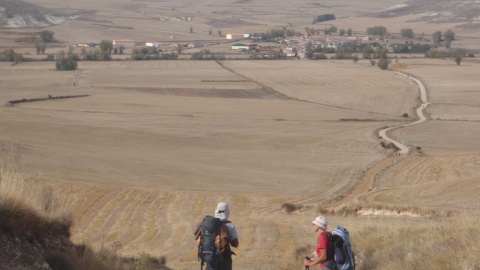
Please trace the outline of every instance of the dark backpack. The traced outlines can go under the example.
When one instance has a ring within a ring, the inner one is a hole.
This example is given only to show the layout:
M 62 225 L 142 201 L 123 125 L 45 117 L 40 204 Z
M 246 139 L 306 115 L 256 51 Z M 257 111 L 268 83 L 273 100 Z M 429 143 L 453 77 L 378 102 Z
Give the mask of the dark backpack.
M 322 234 L 327 238 L 328 246 L 327 245 L 326 256 L 327 258 L 325 262 L 325 266 L 333 270 L 338 270 L 337 265 L 340 263 L 336 260 L 341 261 L 343 256 L 341 250 L 343 246 L 343 239 L 338 236 L 339 235 L 334 235 L 329 233 L 323 232 Z
M 202 266 L 205 261 L 209 264 L 215 264 L 222 260 L 223 258 L 222 254 L 227 250 L 229 250 L 229 245 L 227 237 L 225 237 L 227 233 L 225 230 L 227 230 L 224 224 L 230 221 L 223 221 L 218 218 L 211 216 L 205 216 L 199 226 L 199 236 L 197 240 L 198 246 L 198 257 L 202 264 Z
M 327 259 L 326 266 L 332 269 L 339 270 L 355 270 L 355 259 L 353 251 L 351 247 L 349 233 L 347 229 L 337 225 L 333 230 L 331 235 L 326 233 L 324 235 L 328 238 Z

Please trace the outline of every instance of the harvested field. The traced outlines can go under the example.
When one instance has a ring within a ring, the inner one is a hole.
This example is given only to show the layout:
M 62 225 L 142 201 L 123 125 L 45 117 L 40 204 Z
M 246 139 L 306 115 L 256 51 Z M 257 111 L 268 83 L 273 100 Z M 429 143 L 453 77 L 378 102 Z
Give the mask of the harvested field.
M 253 89 L 220 89 L 184 88 L 134 88 L 136 87 L 128 88 L 124 88 L 120 87 L 116 89 L 137 91 L 141 92 L 157 94 L 165 95 L 178 96 L 201 97 L 207 97 L 230 98 L 248 98 L 271 99 L 283 99 L 284 97 L 280 95 L 263 90 Z
M 194 250 L 188 249 L 189 233 L 203 214 L 210 213 L 217 200 L 225 199 L 230 202 L 243 238 L 238 265 L 248 268 L 254 254 L 269 255 L 267 247 L 284 246 L 285 251 L 293 249 L 302 239 L 291 242 L 294 222 L 282 213 L 281 205 L 286 202 L 301 202 L 305 210 L 318 208 L 319 202 L 332 199 L 343 189 L 349 190 L 360 181 L 363 170 L 384 157 L 386 152 L 379 144 L 374 131 L 386 125 L 402 123 L 406 118 L 357 110 L 342 103 L 325 106 L 316 101 L 300 100 L 295 97 L 280 99 L 206 97 L 169 95 L 131 90 L 168 88 L 191 89 L 195 87 L 236 92 L 240 85 L 260 92 L 263 86 L 275 92 L 281 84 L 268 77 L 255 77 L 254 81 L 243 75 L 245 68 L 236 68 L 234 61 L 227 70 L 215 62 L 158 61 L 137 63 L 123 62 L 99 63 L 81 63 L 79 71 L 57 72 L 51 69 L 52 63 L 24 63 L 14 66 L 0 63 L 2 89 L 10 89 L 0 93 L 1 102 L 19 98 L 45 97 L 51 94 L 88 94 L 88 97 L 23 103 L 0 109 L 0 140 L 16 142 L 26 172 L 37 178 L 49 181 L 63 201 L 74 209 L 76 223 L 73 229 L 73 239 L 77 242 L 114 244 L 119 242 L 125 255 L 145 250 L 154 255 L 166 255 L 174 266 L 187 268 L 195 262 Z M 307 89 L 318 88 L 315 80 L 301 79 L 307 72 L 298 66 L 289 69 L 285 66 L 283 71 L 277 69 L 277 75 L 290 74 Z M 389 93 L 408 96 L 416 93 L 416 88 L 390 87 Z M 364 76 L 377 76 L 377 70 L 358 66 Z M 270 218 L 278 218 L 285 223 L 267 230 Z M 393 76 L 391 85 L 407 85 L 402 76 Z M 337 91 L 338 101 L 352 92 Z M 250 63 L 262 65 L 264 72 L 270 67 L 267 62 Z M 294 93 L 295 85 L 290 85 L 284 93 Z M 184 81 L 185 73 L 193 74 Z M 178 239 L 183 239 L 177 249 Z M 321 70 L 321 62 L 315 65 Z M 255 226 L 249 225 L 255 219 Z
M 417 85 L 404 76 L 372 67 L 369 60 L 296 60 L 190 61 L 133 61 L 79 62 L 78 71 L 57 72 L 54 62 L 0 63 L 0 143 L 11 142 L 17 146 L 24 173 L 50 186 L 61 204 L 66 205 L 74 215 L 73 241 L 94 246 L 117 246 L 121 254 L 134 255 L 143 252 L 167 257 L 167 265 L 177 270 L 199 268 L 192 233 L 201 216 L 212 213 L 219 200 L 229 201 L 232 219 L 239 231 L 240 241 L 234 269 L 280 269 L 277 264 L 298 248 L 316 244 L 310 226 L 312 218 L 338 202 L 356 207 L 360 205 L 410 209 L 420 208 L 435 211 L 465 210 L 468 214 L 479 208 L 480 142 L 479 59 L 464 59 L 459 67 L 452 59 L 440 60 L 424 59 L 422 54 L 408 59 L 399 54 L 396 67 L 422 81 L 428 90 L 430 104 L 427 108 L 428 122 L 392 130 L 388 135 L 411 147 L 410 154 L 385 160 L 393 151 L 380 146 L 379 130 L 415 121 L 415 108 L 420 103 Z M 425 23 L 423 13 L 387 18 L 372 18 L 367 15 L 406 3 L 398 0 L 375 1 L 327 0 L 320 4 L 303 1 L 273 3 L 264 0 L 196 1 L 189 0 L 171 1 L 73 1 L 25 0 L 50 10 L 72 15 L 61 24 L 40 28 L 54 31 L 58 41 L 47 48 L 46 54 L 68 51 L 69 45 L 115 39 L 132 39 L 140 43 L 149 40 L 161 41 L 163 51 L 177 51 L 171 45 L 180 43 L 202 45 L 185 51 L 180 58 L 186 59 L 203 48 L 247 60 L 249 54 L 231 50 L 232 41 L 225 40 L 226 33 L 260 33 L 283 28 L 304 32 L 306 28 L 323 29 L 331 26 L 353 30 L 354 38 L 364 38 L 368 27 L 384 25 L 396 40 L 402 28 L 412 28 L 416 35 L 412 42 L 431 40 L 433 32 L 453 29 L 456 34 L 452 47 L 478 51 L 479 36 L 476 25 L 451 20 L 447 23 Z M 47 56 L 36 54 L 33 44 L 18 44 L 17 38 L 28 37 L 41 29 L 0 29 L 0 49 L 13 48 L 33 59 Z M 376 225 L 380 218 L 329 216 L 329 224 L 339 223 L 358 232 Z M 394 220 L 403 233 L 403 225 L 416 225 L 424 219 L 403 217 Z M 312 24 L 312 17 L 333 12 L 337 20 Z M 9 100 L 44 99 L 40 101 L 4 106 Z M 285 203 L 293 204 L 299 209 L 287 215 L 280 206 Z M 47 99 L 52 96 L 85 96 L 73 99 Z M 373 185 L 361 183 L 365 175 L 371 177 Z M 340 37 L 321 33 L 316 38 Z M 126 54 L 113 57 L 129 59 L 130 47 Z M 354 194 L 358 186 L 368 193 Z M 266 47 L 278 44 L 259 43 Z
M 377 190 L 364 197 L 365 202 L 385 204 L 431 207 L 436 209 L 457 208 L 477 208 L 480 202 L 477 198 L 480 169 L 479 157 L 480 145 L 478 138 L 480 131 L 480 124 L 478 120 L 477 106 L 480 102 L 476 88 L 480 83 L 480 68 L 474 63 L 465 63 L 465 66 L 458 66 L 451 60 L 436 60 L 422 59 L 409 62 L 407 72 L 418 76 L 428 88 L 431 105 L 426 108 L 432 118 L 424 124 L 402 128 L 395 131 L 394 136 L 411 145 L 415 155 L 395 164 L 380 174 L 377 178 Z

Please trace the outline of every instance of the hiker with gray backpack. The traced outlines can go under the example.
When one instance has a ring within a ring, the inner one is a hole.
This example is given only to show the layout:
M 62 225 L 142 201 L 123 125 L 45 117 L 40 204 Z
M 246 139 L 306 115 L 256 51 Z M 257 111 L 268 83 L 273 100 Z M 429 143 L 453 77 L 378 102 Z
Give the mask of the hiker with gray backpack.
M 198 225 L 194 235 L 198 245 L 198 258 L 200 262 L 200 269 L 203 269 L 204 264 L 206 264 L 206 270 L 232 270 L 232 255 L 236 254 L 231 250 L 231 246 L 237 248 L 239 243 L 238 238 L 238 234 L 235 227 L 228 219 L 230 212 L 227 202 L 220 202 L 217 206 L 214 216 L 206 215 Z
M 312 223 L 313 228 L 316 233 L 318 233 L 317 244 L 315 251 L 316 257 L 312 258 L 306 257 L 304 260 L 305 269 L 309 269 L 309 267 L 319 264 L 321 270 L 355 270 L 355 261 L 354 254 L 351 247 L 349 234 L 347 229 L 337 225 L 332 232 L 327 231 L 327 219 L 323 216 L 318 216 Z

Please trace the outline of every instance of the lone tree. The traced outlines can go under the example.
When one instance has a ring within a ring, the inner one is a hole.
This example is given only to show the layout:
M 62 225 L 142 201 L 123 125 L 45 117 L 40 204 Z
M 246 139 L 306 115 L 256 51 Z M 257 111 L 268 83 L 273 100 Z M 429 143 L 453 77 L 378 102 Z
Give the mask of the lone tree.
M 449 40 L 453 41 L 455 39 L 455 35 L 454 31 L 453 31 L 449 29 L 450 30 L 445 31 L 443 35 L 445 40 Z
M 367 28 L 367 34 L 371 35 L 380 36 L 384 36 L 388 34 L 386 27 L 382 26 L 374 26 L 376 27 L 371 27 Z
M 413 38 L 414 36 L 413 30 L 410 28 L 403 29 L 402 27 L 400 34 L 401 32 L 401 36 L 407 38 Z
M 434 33 L 433 36 L 433 41 L 435 45 L 439 45 L 442 40 L 442 32 L 440 31 L 438 31 Z
M 183 45 L 180 43 L 176 44 L 176 47 L 175 47 L 178 54 L 181 55 L 183 50 Z
M 460 55 L 456 55 L 454 59 L 456 64 L 459 65 L 460 65 L 460 64 L 462 60 L 462 56 Z
M 110 40 L 102 40 L 100 43 L 100 50 L 101 60 L 111 60 L 111 53 L 113 49 L 113 42 Z
M 389 63 L 387 58 L 381 58 L 378 60 L 378 64 L 377 64 L 380 69 L 384 70 L 388 69 L 388 67 Z
M 50 43 L 55 41 L 54 36 L 54 32 L 49 30 L 46 30 L 39 32 L 40 39 L 44 42 L 46 43 Z
M 46 43 L 44 41 L 38 40 L 35 42 L 35 46 L 37 54 L 44 54 L 45 52 L 46 47 Z
M 451 44 L 455 38 L 455 33 L 451 30 L 446 30 L 443 35 L 445 42 L 445 46 L 446 48 L 450 48 L 451 46 Z

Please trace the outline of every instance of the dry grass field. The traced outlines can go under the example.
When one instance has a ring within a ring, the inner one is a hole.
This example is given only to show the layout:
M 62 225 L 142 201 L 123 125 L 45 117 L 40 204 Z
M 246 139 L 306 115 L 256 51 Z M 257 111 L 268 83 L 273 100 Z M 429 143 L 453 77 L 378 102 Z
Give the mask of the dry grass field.
M 231 218 L 240 233 L 240 246 L 234 259 L 236 269 L 288 269 L 296 249 L 315 243 L 309 222 L 322 210 L 341 203 L 350 207 L 403 209 L 425 213 L 462 212 L 475 217 L 460 219 L 456 226 L 466 232 L 478 221 L 473 210 L 479 207 L 480 143 L 477 138 L 480 133 L 480 68 L 477 62 L 464 59 L 459 67 L 452 59 L 439 60 L 411 58 L 398 60 L 405 67 L 401 71 L 422 81 L 428 90 L 427 122 L 394 130 L 390 136 L 411 147 L 412 152 L 377 170 L 374 166 L 393 153 L 380 146 L 379 130 L 387 126 L 395 126 L 415 120 L 415 107 L 420 104 L 417 84 L 393 71 L 382 71 L 365 60 L 287 61 L 143 61 L 79 62 L 78 71 L 55 72 L 54 62 L 0 63 L 0 144 L 14 144 L 24 173 L 30 178 L 51 187 L 55 197 L 73 214 L 72 240 L 77 243 L 85 242 L 95 247 L 116 246 L 121 254 L 129 255 L 147 252 L 155 256 L 166 256 L 168 266 L 174 269 L 196 269 L 198 265 L 192 233 L 197 222 L 206 214 L 212 214 L 217 201 L 228 200 L 232 213 Z M 171 42 L 203 40 L 225 42 L 217 33 L 265 31 L 279 27 L 301 29 L 312 26 L 313 16 L 329 12 L 337 15 L 335 26 L 361 32 L 372 26 L 385 25 L 392 33 L 408 26 L 425 35 L 453 28 L 459 38 L 452 44 L 475 50 L 480 36 L 475 29 L 458 28 L 463 22 L 425 23 L 417 13 L 389 18 L 374 18 L 362 15 L 394 6 L 404 1 L 324 1 L 320 4 L 303 1 L 276 3 L 275 8 L 267 1 L 126 1 L 40 1 L 34 2 L 58 13 L 79 15 L 76 19 L 45 28 L 55 32 L 55 37 L 66 44 L 122 38 Z M 329 224 L 341 224 L 351 229 L 361 259 L 375 253 L 363 237 L 379 230 L 385 235 L 401 235 L 405 228 L 414 228 L 421 223 L 420 231 L 441 227 L 439 220 L 413 217 L 330 215 Z M 13 40 L 34 30 L 3 28 L 0 32 L 0 48 L 18 45 L 18 50 L 34 54 L 34 48 L 16 44 Z M 343 201 L 346 195 L 355 193 L 365 174 L 372 175 L 373 183 L 366 194 Z M 53 96 L 88 95 L 84 97 L 28 102 L 8 106 L 8 100 L 43 98 Z M 295 203 L 300 209 L 290 214 L 281 211 L 284 203 Z M 172 19 L 190 15 L 192 21 Z M 312 27 L 323 28 L 331 24 L 318 24 Z M 403 261 L 401 255 L 392 262 Z M 403 248 L 401 254 L 411 256 Z
M 182 61 L 81 63 L 78 71 L 55 72 L 49 63 L 2 64 L 2 103 L 15 99 L 63 95 L 89 94 L 85 97 L 27 103 L 1 108 L 1 140 L 17 143 L 26 172 L 53 185 L 58 197 L 75 213 L 73 240 L 94 245 L 121 245 L 124 255 L 145 251 L 157 256 L 167 255 L 171 266 L 187 269 L 195 265 L 195 249 L 191 247 L 190 234 L 198 219 L 211 212 L 217 200 L 229 200 L 233 212 L 232 217 L 241 232 L 242 240 L 237 265 L 251 270 L 249 263 L 265 264 L 281 258 L 269 255 L 270 250 L 279 245 L 285 254 L 307 242 L 309 226 L 298 228 L 298 222 L 308 223 L 319 207 L 330 207 L 321 203 L 341 195 L 340 190 L 349 190 L 360 181 L 363 172 L 388 154 L 380 146 L 374 132 L 384 126 L 397 125 L 408 119 L 397 116 L 415 104 L 416 87 L 404 77 L 360 63 L 329 61 L 325 62 L 225 61 L 222 66 L 215 62 Z M 407 157 L 381 174 L 374 192 L 360 198 L 368 205 L 391 205 L 441 209 L 478 207 L 477 190 L 471 187 L 478 179 L 478 144 L 475 140 L 476 121 L 433 120 L 424 124 L 399 130 L 393 134 L 411 146 L 421 146 L 424 154 Z M 214 89 L 267 91 L 262 86 L 277 90 L 280 94 L 259 95 L 246 98 L 201 95 L 204 91 Z M 429 113 L 435 110 L 436 88 L 430 84 L 449 79 L 445 76 L 431 78 L 418 73 L 429 89 L 432 100 Z M 283 214 L 280 206 L 286 202 L 301 204 L 304 208 L 294 216 Z M 431 60 L 418 59 L 409 64 L 407 72 L 413 74 L 424 65 L 433 65 Z M 444 61 L 433 61 L 439 68 L 462 72 L 462 67 Z M 154 90 L 174 86 L 181 90 L 179 95 Z M 472 93 L 456 87 L 455 97 Z M 381 101 L 364 108 L 371 98 Z M 377 82 L 385 90 L 376 89 L 371 81 Z M 332 217 L 332 223 L 346 222 Z M 184 73 L 191 74 L 186 81 L 182 78 Z M 198 89 L 185 93 L 181 89 Z M 466 76 L 475 84 L 474 76 Z M 396 102 L 403 99 L 411 102 Z

